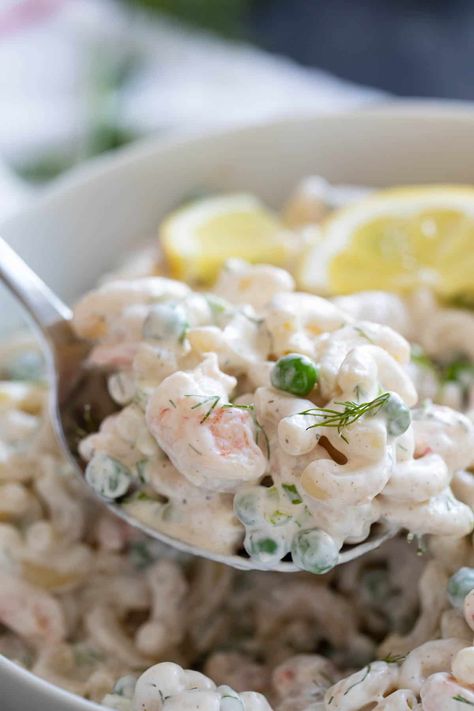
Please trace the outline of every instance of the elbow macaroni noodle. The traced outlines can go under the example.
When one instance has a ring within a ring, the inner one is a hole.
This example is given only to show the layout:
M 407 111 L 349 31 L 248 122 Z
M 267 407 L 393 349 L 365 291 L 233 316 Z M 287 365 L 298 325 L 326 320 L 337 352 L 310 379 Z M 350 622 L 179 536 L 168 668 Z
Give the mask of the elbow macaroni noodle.
M 342 545 L 364 540 L 374 522 L 385 521 L 409 531 L 409 544 L 400 536 L 371 553 L 321 577 L 302 572 L 288 577 L 275 572 L 240 572 L 168 550 L 114 518 L 87 497 L 58 450 L 46 414 L 47 391 L 37 353 L 28 340 L 0 346 L 0 653 L 65 689 L 120 711 L 466 711 L 474 702 L 474 553 L 472 535 L 474 495 L 473 382 L 446 374 L 446 353 L 474 359 L 474 315 L 439 305 L 427 291 L 406 297 L 370 292 L 328 300 L 295 291 L 292 277 L 280 268 L 230 261 L 211 293 L 193 292 L 187 285 L 149 273 L 109 280 L 78 303 L 73 320 L 80 335 L 94 342 L 92 360 L 110 368 L 109 388 L 119 410 L 80 443 L 90 482 L 107 498 L 117 498 L 143 521 L 167 533 L 218 552 L 236 553 L 242 545 L 269 568 L 291 551 L 300 567 L 319 572 L 332 568 Z M 274 385 L 275 362 L 296 352 L 317 364 L 317 386 L 304 394 L 293 394 Z M 325 412 L 374 403 L 345 427 L 332 426 Z M 308 209 L 300 195 L 291 216 Z M 422 357 L 409 343 L 423 347 Z
M 129 282 L 109 282 L 83 298 L 75 310 L 74 324 L 79 336 L 95 340 L 91 360 L 114 369 L 109 389 L 122 409 L 82 442 L 81 453 L 88 462 L 86 478 L 102 496 L 118 499 L 137 517 L 167 533 L 221 553 L 236 553 L 243 542 L 247 552 L 269 568 L 290 553 L 301 567 L 319 573 L 333 566 L 343 544 L 364 541 L 375 522 L 384 521 L 418 535 L 437 533 L 460 538 L 473 530 L 472 509 L 452 494 L 452 478 L 471 463 L 474 429 L 468 417 L 446 406 L 421 403 L 409 372 L 410 348 L 407 340 L 386 325 L 356 319 L 338 306 L 317 296 L 294 292 L 291 277 L 280 269 L 233 262 L 216 286 L 217 296 L 198 293 L 163 277 L 148 277 Z M 271 384 L 275 360 L 296 352 L 316 362 L 320 381 L 305 397 L 296 397 Z M 326 423 L 325 412 L 344 413 L 344 409 L 377 402 L 381 404 L 342 428 Z M 210 529 L 207 525 L 210 514 L 217 524 Z

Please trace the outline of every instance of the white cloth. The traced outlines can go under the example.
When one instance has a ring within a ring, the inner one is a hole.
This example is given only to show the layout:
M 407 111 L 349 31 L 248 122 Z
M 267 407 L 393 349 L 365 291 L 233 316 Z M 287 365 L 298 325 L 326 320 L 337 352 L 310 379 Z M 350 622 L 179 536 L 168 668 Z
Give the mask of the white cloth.
M 6 163 L 24 162 L 44 154 L 48 149 L 61 150 L 62 146 L 80 145 L 88 129 L 91 83 L 93 74 L 101 63 L 125 49 L 136 55 L 139 67 L 118 97 L 121 127 L 140 135 L 158 131 L 198 129 L 205 126 L 241 124 L 272 116 L 331 110 L 378 100 L 381 93 L 339 80 L 319 70 L 303 68 L 290 60 L 272 55 L 245 44 L 227 42 L 204 32 L 187 29 L 164 18 L 128 11 L 111 0 L 1 0 L 0 9 L 0 158 L 0 218 L 18 207 L 23 190 L 17 180 L 9 191 Z

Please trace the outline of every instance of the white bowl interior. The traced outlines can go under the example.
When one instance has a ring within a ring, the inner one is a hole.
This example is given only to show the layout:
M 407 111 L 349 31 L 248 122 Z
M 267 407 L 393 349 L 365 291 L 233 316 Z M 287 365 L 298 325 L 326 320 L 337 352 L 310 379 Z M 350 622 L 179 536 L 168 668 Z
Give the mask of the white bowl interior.
M 20 214 L 3 225 L 2 234 L 64 299 L 71 300 L 93 284 L 101 274 L 115 264 L 119 254 L 155 234 L 160 218 L 186 195 L 197 189 L 224 191 L 242 190 L 254 191 L 271 204 L 277 205 L 300 178 L 313 173 L 321 174 L 330 181 L 376 186 L 424 182 L 474 182 L 474 112 L 461 108 L 436 109 L 428 108 L 392 108 L 282 121 L 240 130 L 164 143 L 160 140 L 152 140 L 80 169 L 58 183 L 45 195 Z M 19 311 L 0 291 L 0 330 L 11 328 L 18 323 Z
M 441 108 L 434 106 L 407 108 L 402 105 L 361 112 L 282 121 L 235 131 L 164 143 L 160 140 L 152 140 L 82 168 L 59 182 L 44 196 L 3 226 L 2 234 L 64 299 L 71 300 L 92 285 L 103 272 L 114 266 L 120 254 L 154 234 L 161 217 L 194 189 L 254 191 L 271 204 L 277 205 L 301 177 L 318 173 L 331 181 L 375 186 L 427 182 L 474 182 L 474 112 L 462 107 Z M 38 711 L 78 711 L 97 707 L 57 689 L 4 660 L 0 665 L 1 711 L 17 711 L 30 707 Z M 0 293 L 0 332 L 15 328 L 20 322 L 20 310 L 2 289 Z

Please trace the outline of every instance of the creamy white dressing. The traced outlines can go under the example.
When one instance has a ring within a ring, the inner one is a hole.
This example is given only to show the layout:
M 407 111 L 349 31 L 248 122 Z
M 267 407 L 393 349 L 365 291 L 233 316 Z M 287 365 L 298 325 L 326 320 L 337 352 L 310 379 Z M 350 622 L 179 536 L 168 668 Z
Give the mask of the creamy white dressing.
M 324 572 L 336 563 L 343 544 L 363 541 L 376 521 L 385 521 L 419 535 L 437 532 L 460 537 L 471 532 L 474 520 L 471 508 L 455 498 L 449 486 L 455 473 L 470 464 L 474 439 L 472 421 L 447 407 L 418 407 L 417 370 L 410 360 L 410 343 L 382 320 L 402 322 L 406 335 L 417 332 L 418 342 L 429 347 L 433 322 L 449 323 L 449 311 L 424 298 L 409 303 L 392 296 L 367 293 L 330 302 L 315 295 L 295 292 L 291 276 L 280 269 L 234 261 L 217 282 L 216 296 L 204 296 L 163 277 L 142 279 L 133 288 L 126 282 L 109 282 L 82 299 L 75 311 L 74 324 L 79 335 L 94 340 L 92 359 L 113 368 L 110 390 L 124 409 L 104 422 L 99 432 L 83 440 L 80 453 L 88 460 L 88 479 L 100 494 L 116 499 L 147 524 L 219 553 L 236 554 L 243 543 L 249 555 L 270 568 L 288 555 L 311 572 Z M 276 359 L 293 352 L 311 358 L 318 370 L 319 380 L 304 399 L 271 385 Z M 342 427 L 326 424 L 324 412 L 344 413 L 346 404 L 368 410 Z M 192 503 L 181 494 L 183 477 L 192 487 Z M 366 312 L 376 319 L 380 302 L 379 322 L 365 320 Z M 390 398 L 376 407 L 377 398 Z M 125 379 L 122 392 L 117 377 Z M 132 487 L 140 492 L 125 496 Z
M 47 393 L 37 352 L 26 339 L 0 346 L 0 652 L 56 685 L 120 711 L 393 711 L 466 711 L 474 702 L 474 556 L 471 533 L 474 492 L 472 427 L 474 398 L 472 371 L 474 318 L 470 312 L 440 307 L 427 290 L 403 299 L 391 294 L 369 292 L 327 301 L 295 292 L 291 275 L 272 267 L 231 263 L 211 294 L 194 293 L 184 284 L 149 275 L 154 264 L 147 258 L 145 267 L 106 280 L 104 286 L 84 298 L 75 314 L 78 331 L 95 342 L 94 359 L 111 367 L 110 391 L 121 410 L 80 445 L 84 458 L 96 462 L 90 473 L 110 498 L 132 484 L 140 489 L 125 504 L 149 525 L 216 551 L 235 552 L 244 538 L 271 567 L 299 536 L 301 564 L 330 567 L 340 544 L 364 540 L 372 523 L 384 519 L 410 530 L 409 544 L 401 536 L 373 553 L 324 575 L 237 572 L 216 564 L 175 556 L 107 514 L 87 497 L 58 450 L 46 416 Z M 272 387 L 274 359 L 295 350 L 312 358 L 319 367 L 319 387 L 302 397 Z M 321 425 L 314 410 L 348 400 L 368 401 L 391 391 L 390 408 L 363 416 L 343 431 Z M 305 184 L 288 212 L 297 223 L 325 212 L 342 197 L 317 180 Z M 423 348 L 410 358 L 409 340 Z M 261 484 L 270 475 L 274 485 Z

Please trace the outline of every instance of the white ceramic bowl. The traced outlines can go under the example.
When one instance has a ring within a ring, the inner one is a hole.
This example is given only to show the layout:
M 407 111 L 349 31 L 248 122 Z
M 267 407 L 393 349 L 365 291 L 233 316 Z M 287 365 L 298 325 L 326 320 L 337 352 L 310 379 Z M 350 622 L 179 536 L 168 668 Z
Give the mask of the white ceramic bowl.
M 113 266 L 121 252 L 155 233 L 160 218 L 184 196 L 197 188 L 255 191 L 271 204 L 278 205 L 301 177 L 318 173 L 331 181 L 378 186 L 423 182 L 474 182 L 474 109 L 464 105 L 427 103 L 414 105 L 399 104 L 355 112 L 282 121 L 209 135 L 168 141 L 151 140 L 85 166 L 57 183 L 37 201 L 3 226 L 2 234 L 63 298 L 71 300 L 92 285 L 100 274 Z M 99 707 L 58 689 L 0 658 L 0 708 L 4 711 L 22 711 L 29 708 L 39 711 L 90 711 Z M 0 295 L 0 332 L 18 326 L 20 311 L 2 291 Z

